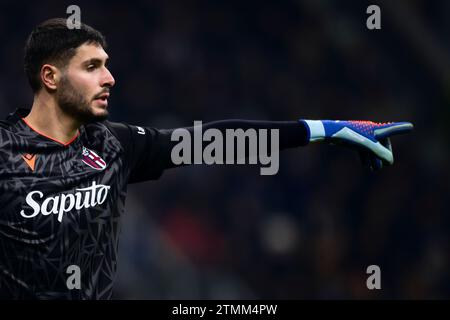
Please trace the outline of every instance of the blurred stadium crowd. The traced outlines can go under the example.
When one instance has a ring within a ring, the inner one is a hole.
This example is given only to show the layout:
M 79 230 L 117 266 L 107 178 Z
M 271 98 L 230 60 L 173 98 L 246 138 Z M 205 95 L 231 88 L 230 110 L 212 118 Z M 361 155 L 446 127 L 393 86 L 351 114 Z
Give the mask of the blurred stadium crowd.
M 110 68 L 117 82 L 110 100 L 111 120 L 164 128 L 193 125 L 194 120 L 210 121 L 231 118 L 270 120 L 321 119 L 358 119 L 380 121 L 412 121 L 416 129 L 411 135 L 392 138 L 396 161 L 393 167 L 374 174 L 363 171 L 356 154 L 339 148 L 316 145 L 282 152 L 279 174 L 272 176 L 260 176 L 258 166 L 194 166 L 166 171 L 160 180 L 130 186 L 123 226 L 116 299 L 240 299 L 255 298 L 278 299 L 413 299 L 450 298 L 449 256 L 450 251 L 448 203 L 449 193 L 448 147 L 449 143 L 450 63 L 448 1 L 375 1 L 382 9 L 382 30 L 370 31 L 366 27 L 368 1 L 299 0 L 283 1 L 100 1 L 56 2 L 44 0 L 38 2 L 2 1 L 0 5 L 0 110 L 4 117 L 18 107 L 31 107 L 32 97 L 22 70 L 22 48 L 27 35 L 36 24 L 51 17 L 64 16 L 68 4 L 81 6 L 82 21 L 102 31 L 107 36 Z M 366 287 L 366 268 L 373 264 L 381 267 L 382 290 L 369 291 Z

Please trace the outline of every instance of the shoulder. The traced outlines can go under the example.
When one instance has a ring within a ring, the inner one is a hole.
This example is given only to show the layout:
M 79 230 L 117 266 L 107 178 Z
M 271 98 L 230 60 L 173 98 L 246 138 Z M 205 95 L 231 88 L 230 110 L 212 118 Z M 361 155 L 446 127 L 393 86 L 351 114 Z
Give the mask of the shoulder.
M 107 121 L 103 121 L 99 122 L 91 123 L 85 126 L 86 132 L 90 135 L 112 135 L 117 139 L 123 141 L 122 136 L 129 135 L 129 127 L 127 124 L 123 123 Z
M 14 112 L 7 115 L 6 119 L 4 119 L 0 120 L 0 130 L 2 130 L 11 131 L 13 126 L 19 121 L 22 114 L 22 113 L 26 111 L 23 109 L 18 109 Z
M 24 117 L 28 114 L 30 110 L 21 108 L 17 108 L 14 112 L 8 114 L 5 119 L 1 119 L 0 122 L 0 131 L 2 134 L 14 134 L 17 128 L 15 128 L 20 119 Z
M 5 120 L 0 120 L 0 142 L 3 145 L 4 142 L 8 140 L 13 139 L 12 137 L 14 134 L 14 130 L 13 128 L 14 124 L 9 121 Z
M 112 144 L 122 149 L 127 149 L 130 141 L 130 132 L 128 124 L 123 123 L 113 122 L 109 121 L 103 121 L 99 122 L 96 122 L 85 125 L 84 129 L 86 137 L 90 142 L 92 144 Z
M 12 123 L 8 121 L 4 120 L 0 120 L 0 130 L 5 130 L 10 131 L 11 129 Z

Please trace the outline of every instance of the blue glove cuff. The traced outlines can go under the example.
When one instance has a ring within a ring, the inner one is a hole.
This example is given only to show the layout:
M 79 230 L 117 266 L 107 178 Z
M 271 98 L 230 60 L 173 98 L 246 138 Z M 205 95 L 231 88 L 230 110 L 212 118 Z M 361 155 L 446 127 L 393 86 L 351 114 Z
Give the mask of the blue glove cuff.
M 308 130 L 308 135 L 309 133 L 308 140 L 309 142 L 313 142 L 320 141 L 324 140 L 325 136 L 325 130 L 323 122 L 320 120 L 301 120 L 305 123 Z

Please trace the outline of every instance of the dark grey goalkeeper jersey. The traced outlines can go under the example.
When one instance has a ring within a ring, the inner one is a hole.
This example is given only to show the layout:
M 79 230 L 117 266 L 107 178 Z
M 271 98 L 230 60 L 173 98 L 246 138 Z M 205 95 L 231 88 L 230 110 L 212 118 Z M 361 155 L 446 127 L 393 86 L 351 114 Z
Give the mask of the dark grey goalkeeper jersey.
M 124 210 L 127 183 L 155 179 L 160 176 L 164 168 L 170 165 L 165 143 L 171 141 L 163 131 L 126 125 L 107 121 L 84 126 L 73 141 L 65 145 L 44 136 L 30 128 L 23 119 L 30 110 L 18 110 L 6 120 L 0 122 L 0 298 L 75 299 L 107 299 L 111 297 L 117 265 L 117 252 L 120 222 L 120 217 Z M 81 276 L 81 289 L 73 288 L 77 279 L 68 277 L 76 275 L 77 267 Z
M 20 108 L 5 121 L 0 121 L 0 298 L 7 299 L 109 299 L 112 295 L 117 266 L 117 254 L 121 216 L 124 212 L 127 184 L 159 178 L 164 170 L 174 166 L 170 157 L 172 148 L 175 144 L 171 139 L 172 130 L 161 130 L 105 121 L 86 125 L 80 128 L 79 133 L 70 143 L 64 145 L 33 130 L 23 119 L 30 111 Z M 279 129 L 279 149 L 305 145 L 308 140 L 306 127 L 295 121 L 285 122 L 226 120 L 202 125 L 205 129 L 214 128 L 223 132 L 228 128 Z M 77 273 L 80 277 L 80 287 L 75 286 Z M 193 133 L 193 127 L 186 129 Z

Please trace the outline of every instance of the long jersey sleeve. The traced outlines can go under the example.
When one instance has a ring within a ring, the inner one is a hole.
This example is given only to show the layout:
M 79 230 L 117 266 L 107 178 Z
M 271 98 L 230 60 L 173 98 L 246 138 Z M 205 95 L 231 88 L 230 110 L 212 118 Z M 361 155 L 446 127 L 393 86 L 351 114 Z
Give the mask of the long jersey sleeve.
M 179 142 L 171 140 L 172 134 L 176 129 L 158 129 L 150 127 L 140 127 L 122 123 L 106 122 L 106 124 L 121 143 L 125 151 L 126 157 L 126 161 L 129 165 L 130 172 L 129 183 L 158 179 L 165 169 L 171 168 L 177 166 L 171 159 L 171 154 L 173 147 Z M 206 123 L 202 125 L 202 131 L 204 132 L 209 129 L 217 129 L 225 136 L 227 128 L 233 130 L 240 129 L 244 130 L 253 129 L 257 131 L 261 129 L 266 129 L 268 130 L 277 129 L 279 133 L 279 150 L 307 145 L 307 130 L 303 124 L 296 121 L 263 121 L 241 120 L 237 119 L 235 120 L 223 120 Z M 194 137 L 194 127 L 185 127 L 185 129 Z M 208 143 L 204 143 L 203 147 Z

